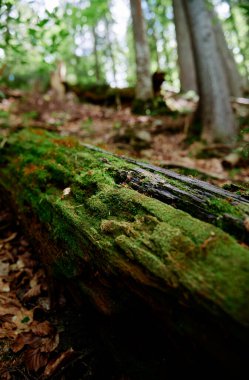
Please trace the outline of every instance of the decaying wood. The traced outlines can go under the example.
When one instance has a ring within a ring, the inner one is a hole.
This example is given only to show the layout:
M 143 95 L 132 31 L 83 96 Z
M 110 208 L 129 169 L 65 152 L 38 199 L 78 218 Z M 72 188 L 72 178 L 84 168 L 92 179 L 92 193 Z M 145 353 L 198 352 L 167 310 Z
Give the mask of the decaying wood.
M 10 136 L 1 150 L 0 163 L 0 184 L 2 193 L 19 213 L 22 222 L 30 235 L 41 248 L 40 257 L 52 274 L 58 274 L 77 284 L 78 288 L 87 295 L 102 312 L 108 315 L 122 311 L 130 297 L 137 297 L 150 307 L 161 321 L 168 334 L 190 340 L 195 347 L 200 348 L 228 367 L 246 360 L 249 331 L 249 252 L 248 247 L 217 227 L 189 215 L 193 208 L 197 217 L 213 222 L 220 208 L 221 227 L 225 227 L 228 220 L 232 229 L 236 226 L 235 217 L 242 223 L 244 216 L 246 226 L 248 201 L 246 197 L 228 192 L 201 181 L 179 175 L 171 171 L 113 156 L 89 147 L 83 147 L 70 137 L 63 138 L 42 130 L 24 130 Z M 245 230 L 240 224 L 238 230 L 246 242 Z M 163 202 L 170 202 L 176 207 L 184 208 L 186 212 L 173 207 Z M 225 205 L 229 216 L 223 216 Z M 208 211 L 201 203 L 209 205 Z M 218 205 L 213 212 L 216 199 Z
M 132 170 L 117 170 L 121 182 L 126 182 L 129 186 L 138 191 L 144 193 L 172 206 L 185 211 L 191 215 L 209 223 L 216 225 L 243 241 L 249 242 L 249 236 L 248 231 L 245 226 L 245 221 L 249 214 L 249 195 L 239 195 L 217 187 L 209 183 L 177 173 L 171 170 L 161 168 L 150 164 L 137 161 L 123 156 L 122 159 L 136 165 Z M 88 145 L 84 146 L 91 150 L 105 153 L 111 155 L 113 154 L 95 147 Z

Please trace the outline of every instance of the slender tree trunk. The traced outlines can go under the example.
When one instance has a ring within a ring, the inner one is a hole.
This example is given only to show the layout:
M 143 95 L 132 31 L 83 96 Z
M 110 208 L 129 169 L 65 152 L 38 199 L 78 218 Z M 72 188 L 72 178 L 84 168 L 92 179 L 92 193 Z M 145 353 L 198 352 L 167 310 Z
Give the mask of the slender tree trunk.
M 228 85 L 230 90 L 230 95 L 235 96 L 233 97 L 238 97 L 242 96 L 242 88 L 243 86 L 242 79 L 239 73 L 232 51 L 228 47 L 225 36 L 223 31 L 222 26 L 217 16 L 213 10 L 211 10 L 212 24 L 213 24 L 216 38 L 218 49 L 220 53 L 224 70 L 227 80 Z
M 180 79 L 181 87 L 181 91 L 186 92 L 190 90 L 197 91 L 196 73 L 191 38 L 187 22 L 183 1 L 181 0 L 173 0 L 174 21 L 175 25 L 177 45 L 178 60 Z
M 158 42 L 156 30 L 156 16 L 155 9 L 151 4 L 149 0 L 147 0 L 147 5 L 150 15 L 150 24 L 152 31 L 152 36 L 153 46 L 155 54 L 155 58 L 157 67 L 157 70 L 160 71 L 160 57 L 158 49 Z
M 100 80 L 100 72 L 99 59 L 97 45 L 97 36 L 95 27 L 92 27 L 93 40 L 94 44 L 94 48 L 95 66 L 95 72 L 96 82 L 99 82 Z
M 141 0 L 130 0 L 132 21 L 134 40 L 136 59 L 136 73 L 137 77 L 136 92 L 136 98 L 145 101 L 151 99 L 153 96 L 153 92 L 151 75 L 150 68 L 150 55 L 148 43 L 145 28 L 145 24 L 143 15 L 142 11 Z
M 50 82 L 51 88 L 54 96 L 57 101 L 62 102 L 65 100 L 65 88 L 63 84 L 65 82 L 66 78 L 66 67 L 64 62 L 63 61 L 59 61 L 56 65 L 56 69 L 51 73 Z
M 184 0 L 191 32 L 197 73 L 198 91 L 200 96 L 199 111 L 201 116 L 202 130 L 202 138 L 209 143 L 220 142 L 231 146 L 236 141 L 237 133 L 236 125 L 230 102 L 229 90 L 223 69 L 220 55 L 218 50 L 211 18 L 205 0 Z

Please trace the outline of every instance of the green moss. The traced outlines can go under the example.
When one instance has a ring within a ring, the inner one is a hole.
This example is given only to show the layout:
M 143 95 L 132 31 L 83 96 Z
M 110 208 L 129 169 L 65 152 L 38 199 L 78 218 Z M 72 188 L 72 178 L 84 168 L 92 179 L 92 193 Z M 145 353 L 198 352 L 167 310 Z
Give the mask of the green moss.
M 206 202 L 208 202 L 208 206 L 213 213 L 217 215 L 228 214 L 233 215 L 236 217 L 243 217 L 243 214 L 241 210 L 230 203 L 231 201 L 230 199 L 226 200 L 217 198 L 211 198 Z
M 108 163 L 102 160 L 103 153 L 90 151 L 73 143 L 69 147 L 54 141 L 54 135 L 47 132 L 39 133 L 25 130 L 11 136 L 8 143 L 1 152 L 4 157 L 4 166 L 1 170 L 0 184 L 9 190 L 22 212 L 34 214 L 60 249 L 60 256 L 52 255 L 52 265 L 60 272 L 69 277 L 73 277 L 86 265 L 110 277 L 129 276 L 146 285 L 170 291 L 177 298 L 180 292 L 186 293 L 190 299 L 199 301 L 212 313 L 219 308 L 243 324 L 249 324 L 249 306 L 248 301 L 249 279 L 249 250 L 241 246 L 231 237 L 218 228 L 193 218 L 185 213 L 114 182 L 117 170 L 135 167 L 117 158 L 108 157 Z M 208 206 L 218 213 L 234 213 L 234 207 L 227 201 L 211 199 Z M 71 188 L 70 194 L 64 197 L 63 190 L 66 186 Z

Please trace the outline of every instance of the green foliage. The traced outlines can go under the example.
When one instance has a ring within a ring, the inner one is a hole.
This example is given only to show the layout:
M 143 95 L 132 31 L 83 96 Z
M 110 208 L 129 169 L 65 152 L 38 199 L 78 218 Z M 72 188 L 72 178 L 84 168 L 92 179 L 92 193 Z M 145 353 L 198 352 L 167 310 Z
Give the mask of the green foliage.
M 114 83 L 115 73 L 121 74 L 128 84 L 134 86 L 135 78 L 135 63 L 132 28 L 129 22 L 123 43 L 117 38 L 115 21 L 112 7 L 118 5 L 117 0 L 78 0 L 61 0 L 58 6 L 51 11 L 45 8 L 44 2 L 36 0 L 0 0 L 0 84 L 6 84 L 10 87 L 30 88 L 39 82 L 42 90 L 46 90 L 50 80 L 50 75 L 55 69 L 58 62 L 63 60 L 67 69 L 67 81 L 72 84 L 93 84 L 97 82 L 96 74 L 98 68 L 99 76 L 99 83 Z M 165 77 L 168 84 L 176 86 L 179 82 L 178 77 L 176 47 L 174 28 L 172 4 L 172 0 L 143 0 L 143 10 L 147 25 L 148 38 L 151 52 L 151 68 L 152 72 L 159 68 L 166 73 Z M 221 3 L 227 2 L 231 7 L 230 15 L 222 20 L 229 43 L 230 48 L 235 51 L 242 73 L 246 75 L 246 66 L 248 71 L 248 21 L 249 9 L 247 0 L 235 1 L 225 1 Z M 94 49 L 94 39 L 98 56 L 98 63 Z

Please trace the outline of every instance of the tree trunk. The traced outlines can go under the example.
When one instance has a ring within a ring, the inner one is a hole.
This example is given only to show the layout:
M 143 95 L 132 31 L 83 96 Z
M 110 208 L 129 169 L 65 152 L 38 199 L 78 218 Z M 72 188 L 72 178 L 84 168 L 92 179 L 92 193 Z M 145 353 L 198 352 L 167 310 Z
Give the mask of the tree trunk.
M 65 94 L 66 96 L 65 88 L 64 84 L 66 80 L 66 67 L 64 62 L 60 61 L 56 63 L 56 69 L 51 73 L 50 82 L 52 92 L 54 97 L 57 101 L 62 102 L 65 100 Z
M 141 0 L 130 0 L 131 11 L 134 41 L 136 60 L 136 73 L 137 77 L 136 90 L 136 98 L 139 100 L 146 101 L 152 99 L 153 95 L 152 82 L 150 68 L 150 55 L 148 43 L 146 33 L 145 27 L 145 23 L 142 11 Z
M 146 0 L 149 14 L 149 18 L 148 23 L 151 28 L 152 33 L 151 36 L 153 47 L 152 52 L 153 50 L 155 58 L 156 66 L 156 70 L 161 71 L 160 68 L 160 57 L 158 49 L 158 39 L 156 27 L 156 17 L 157 17 L 154 6 L 152 5 L 156 6 L 156 4 L 150 4 L 152 3 L 148 0 Z
M 236 125 L 230 102 L 229 94 L 229 90 L 223 69 L 220 55 L 218 50 L 213 28 L 209 11 L 204 0 L 185 0 L 185 6 L 191 31 L 196 67 L 197 72 L 198 92 L 200 97 L 199 112 L 201 116 L 202 130 L 202 138 L 209 143 L 218 142 L 229 145 L 233 145 L 236 141 L 237 133 Z
M 237 67 L 232 51 L 228 47 L 222 27 L 217 15 L 215 13 L 212 9 L 210 13 L 212 20 L 212 24 L 214 28 L 218 49 L 221 57 L 222 63 L 223 68 L 225 73 L 231 96 L 238 97 L 242 97 L 243 82 Z
M 192 210 L 191 197 L 197 204 L 202 196 L 204 204 L 212 199 L 206 214 L 212 214 L 215 202 L 222 218 L 226 206 L 226 214 L 235 213 L 238 219 L 248 215 L 248 201 L 241 197 L 187 177 L 181 181 L 176 173 L 144 164 L 122 159 L 92 147 L 81 146 L 71 137 L 64 138 L 41 130 L 22 130 L 1 143 L 0 172 L 0 185 L 2 191 L 16 210 L 30 235 L 41 248 L 40 256 L 50 272 L 59 274 L 74 282 L 106 316 L 121 311 L 130 296 L 139 298 L 154 311 L 168 333 L 185 339 L 196 347 L 202 349 L 212 357 L 228 366 L 244 359 L 249 332 L 249 306 L 248 302 L 249 282 L 249 251 L 247 246 L 239 244 L 235 239 L 215 226 L 192 217 L 187 213 L 163 203 L 167 198 L 176 206 L 186 202 Z M 189 198 L 186 191 L 185 185 L 189 187 Z M 134 188 L 149 195 L 138 193 Z
M 173 0 L 174 21 L 175 25 L 177 45 L 178 61 L 180 77 L 181 91 L 186 92 L 192 90 L 197 92 L 196 72 L 194 60 L 192 43 L 184 7 L 183 0 Z

